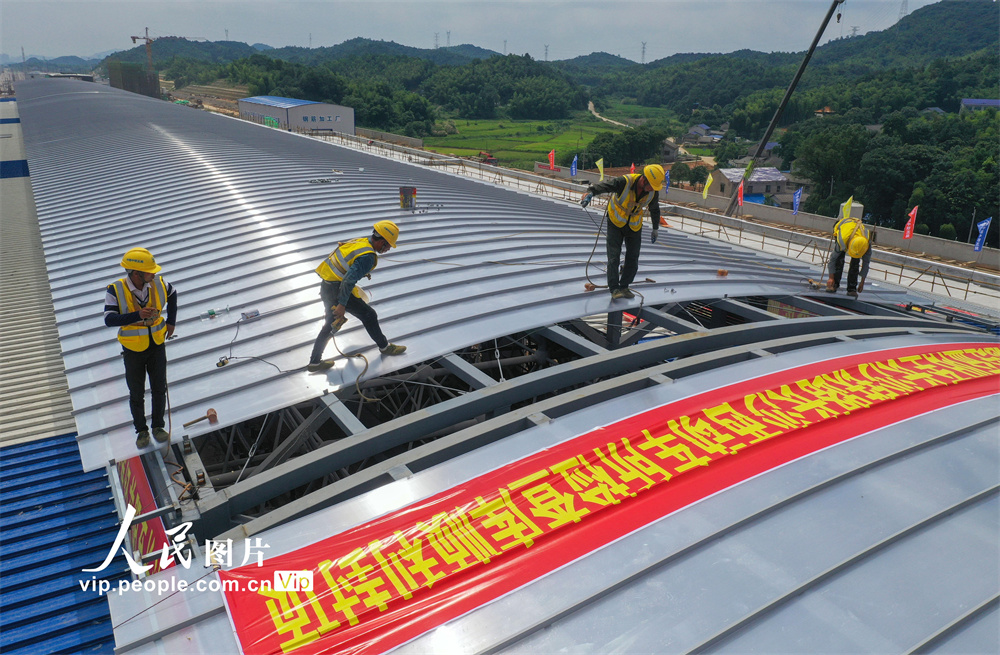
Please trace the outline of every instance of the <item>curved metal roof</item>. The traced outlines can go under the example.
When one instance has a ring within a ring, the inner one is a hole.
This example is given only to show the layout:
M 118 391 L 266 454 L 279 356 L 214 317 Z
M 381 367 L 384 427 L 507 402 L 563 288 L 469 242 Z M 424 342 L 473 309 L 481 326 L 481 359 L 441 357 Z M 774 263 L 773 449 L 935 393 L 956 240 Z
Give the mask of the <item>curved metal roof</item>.
M 319 396 L 347 436 L 322 443 L 307 455 L 275 465 L 220 491 L 202 490 L 199 528 L 212 537 L 262 536 L 275 556 L 350 528 L 614 420 L 705 391 L 811 363 L 901 347 L 968 343 L 963 327 L 906 316 L 888 306 L 907 297 L 875 285 L 870 297 L 886 306 L 840 299 L 809 300 L 808 267 L 671 230 L 642 252 L 637 300 L 612 304 L 606 293 L 584 291 L 586 262 L 595 243 L 596 217 L 578 207 L 106 89 L 70 95 L 49 79 L 23 87 L 25 130 L 49 272 L 78 423 L 87 427 L 80 450 L 96 464 L 133 452 L 117 345 L 99 319 L 102 287 L 117 276 L 119 255 L 141 234 L 179 290 L 182 309 L 178 340 L 169 345 L 175 425 L 215 407 L 226 424 Z M 405 652 L 785 650 L 997 649 L 997 487 L 1000 471 L 995 394 L 906 419 L 794 460 L 687 506 L 400 647 Z M 374 220 L 395 219 L 402 229 L 400 248 L 382 259 L 369 289 L 388 336 L 410 346 L 406 356 L 382 360 L 356 325 L 341 333 L 340 347 L 367 353 L 373 365 L 363 378 L 383 377 L 417 362 L 448 365 L 476 382 L 476 374 L 450 354 L 459 348 L 522 331 L 574 346 L 582 357 L 503 382 L 485 378 L 469 392 L 369 429 L 323 393 L 352 386 L 361 369 L 352 360 L 320 377 L 299 372 L 321 320 L 313 268 L 337 240 L 365 234 Z M 118 648 L 142 653 L 183 648 L 230 653 L 237 648 L 219 593 L 112 598 Z M 625 308 L 682 336 L 607 351 L 558 327 L 558 323 L 611 312 Z M 240 514 L 366 457 L 406 445 L 376 465 L 310 490 L 273 510 L 253 517 Z M 749 317 L 756 323 L 710 329 L 667 312 L 692 300 L 713 318 Z M 814 317 L 785 319 L 743 301 L 748 295 L 779 300 Z M 71 110 L 89 121 L 69 138 L 59 130 L 59 116 Z M 402 212 L 396 196 L 400 185 L 418 187 L 418 210 Z M 264 318 L 236 327 L 237 312 L 259 308 Z M 202 322 L 199 311 L 228 305 L 231 313 Z M 436 440 L 428 436 L 472 418 L 476 422 Z M 204 575 L 170 568 L 157 577 Z M 73 193 L 85 180 L 91 194 Z
M 371 282 L 365 284 L 387 337 L 410 348 L 404 356 L 383 360 L 355 320 L 337 335 L 337 345 L 345 352 L 364 352 L 370 363 L 364 378 L 377 376 L 489 339 L 578 317 L 607 312 L 612 306 L 609 294 L 586 292 L 583 286 L 600 213 L 465 178 L 102 87 L 88 87 L 57 80 L 30 80 L 23 83 L 24 131 L 52 293 L 85 467 L 89 469 L 135 454 L 117 341 L 101 319 L 102 288 L 121 275 L 120 254 L 137 244 L 150 249 L 180 295 L 176 337 L 168 347 L 172 420 L 175 427 L 216 408 L 222 425 L 237 423 L 355 383 L 365 364 L 356 359 L 340 363 L 326 375 L 307 375 L 302 369 L 322 320 L 315 266 L 342 240 L 369 234 L 371 223 L 388 218 L 401 226 L 400 246 L 382 258 Z M 644 243 L 637 286 L 643 297 L 613 305 L 621 309 L 727 295 L 785 296 L 805 292 L 812 272 L 805 266 L 666 229 L 657 244 Z M 417 211 L 399 209 L 399 186 L 417 187 Z M 596 283 L 603 283 L 601 247 L 588 270 Z M 213 320 L 200 320 L 202 311 L 229 307 L 229 313 Z M 236 326 L 241 312 L 259 310 L 262 319 Z M 205 422 L 186 432 L 195 436 L 211 429 Z M 73 114 L 74 130 L 67 135 L 63 120 Z M 217 367 L 220 357 L 233 357 L 229 366 Z

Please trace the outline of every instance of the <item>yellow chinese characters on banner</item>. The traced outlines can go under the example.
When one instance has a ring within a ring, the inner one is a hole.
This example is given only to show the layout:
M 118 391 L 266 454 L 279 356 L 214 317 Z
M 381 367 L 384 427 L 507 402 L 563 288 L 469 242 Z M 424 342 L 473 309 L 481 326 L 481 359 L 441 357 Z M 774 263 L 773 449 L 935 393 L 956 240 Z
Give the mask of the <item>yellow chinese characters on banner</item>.
M 420 594 L 476 567 L 488 567 L 500 554 L 524 552 L 560 529 L 570 527 L 681 475 L 780 436 L 921 391 L 1000 374 L 1000 348 L 986 347 L 933 352 L 853 365 L 717 401 L 710 406 L 693 405 L 681 414 L 655 409 L 592 432 L 470 482 L 438 504 L 423 505 L 417 513 L 401 509 L 398 517 L 382 517 L 345 550 L 326 553 L 323 541 L 290 554 L 294 562 L 273 562 L 276 568 L 310 568 L 315 572 L 313 589 L 296 592 L 261 589 L 255 597 L 238 603 L 230 597 L 228 606 L 245 652 L 290 652 L 377 618 L 393 608 L 403 608 Z M 266 606 L 266 619 L 249 608 Z

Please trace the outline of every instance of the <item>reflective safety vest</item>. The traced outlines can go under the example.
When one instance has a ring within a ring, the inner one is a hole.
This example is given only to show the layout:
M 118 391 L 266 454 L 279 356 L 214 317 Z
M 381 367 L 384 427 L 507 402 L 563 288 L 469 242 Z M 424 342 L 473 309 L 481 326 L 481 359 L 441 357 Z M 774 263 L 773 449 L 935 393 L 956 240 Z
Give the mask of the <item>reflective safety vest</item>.
M 342 243 L 324 260 L 320 264 L 315 270 L 325 281 L 342 281 L 348 270 L 359 256 L 369 254 L 375 254 L 375 261 L 372 270 L 377 266 L 378 256 L 367 237 L 363 237 Z M 364 301 L 361 289 L 356 284 L 351 294 Z
M 138 323 L 119 327 L 117 338 L 126 349 L 139 352 L 146 350 L 149 346 L 150 335 L 156 344 L 163 345 L 166 334 L 166 325 L 164 311 L 167 301 L 167 286 L 161 276 L 156 276 L 150 285 L 148 301 L 146 305 L 140 305 L 129 288 L 126 278 L 119 279 L 113 284 L 120 314 L 125 314 L 139 311 L 140 307 L 146 306 L 159 310 L 158 316 L 154 319 L 146 319 Z
M 851 241 L 855 235 L 862 236 L 870 245 L 871 241 L 871 235 L 869 231 L 862 223 L 859 219 L 847 217 L 842 219 L 835 224 L 834 229 L 834 233 L 839 251 L 846 252 Z
M 625 174 L 627 183 L 623 191 L 619 194 L 611 197 L 607 209 L 608 218 L 616 227 L 624 227 L 627 223 L 632 231 L 640 231 L 642 226 L 642 212 L 652 199 L 655 192 L 651 191 L 640 198 L 635 198 L 631 191 L 641 174 Z

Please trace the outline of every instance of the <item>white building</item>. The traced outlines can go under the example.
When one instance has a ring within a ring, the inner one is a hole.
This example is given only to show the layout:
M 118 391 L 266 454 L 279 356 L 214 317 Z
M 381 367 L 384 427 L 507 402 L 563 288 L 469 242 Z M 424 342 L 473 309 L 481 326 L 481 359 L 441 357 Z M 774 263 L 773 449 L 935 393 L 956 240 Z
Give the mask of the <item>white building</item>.
M 354 109 L 350 107 L 304 100 L 272 96 L 257 96 L 238 100 L 240 118 L 254 122 L 271 125 L 283 129 L 294 129 L 338 132 L 355 135 Z

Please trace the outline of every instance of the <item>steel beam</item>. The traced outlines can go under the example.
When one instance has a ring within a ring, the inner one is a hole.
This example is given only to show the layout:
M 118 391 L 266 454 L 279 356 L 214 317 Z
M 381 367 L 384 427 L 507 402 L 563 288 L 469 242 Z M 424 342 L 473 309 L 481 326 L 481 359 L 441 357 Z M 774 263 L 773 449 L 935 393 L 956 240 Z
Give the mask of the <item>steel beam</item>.
M 439 361 L 443 367 L 463 381 L 468 384 L 474 389 L 479 389 L 491 386 L 497 384 L 496 380 L 482 372 L 479 368 L 471 364 L 461 357 L 451 352 Z
M 541 329 L 536 334 L 583 357 L 595 355 L 607 352 L 607 349 L 591 341 L 573 333 L 560 326 L 556 325 Z
M 782 317 L 770 312 L 758 308 L 743 302 L 730 298 L 724 298 L 713 303 L 714 307 L 742 317 L 754 322 L 763 321 L 786 320 Z
M 666 313 L 660 310 L 650 307 L 644 307 L 639 313 L 640 318 L 658 327 L 680 334 L 685 334 L 695 332 L 705 332 L 706 330 L 700 325 Z

